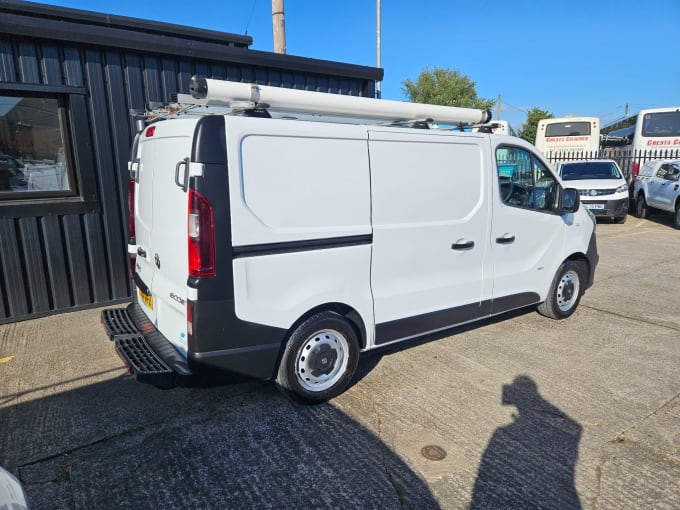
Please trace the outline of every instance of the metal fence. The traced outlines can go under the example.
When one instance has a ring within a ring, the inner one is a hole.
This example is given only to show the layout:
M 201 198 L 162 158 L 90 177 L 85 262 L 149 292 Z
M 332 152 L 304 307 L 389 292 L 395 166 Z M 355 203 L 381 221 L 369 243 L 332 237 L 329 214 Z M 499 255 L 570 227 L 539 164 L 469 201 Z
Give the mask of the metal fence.
M 680 148 L 674 149 L 646 150 L 634 150 L 605 148 L 597 151 L 552 152 L 547 157 L 552 164 L 568 161 L 583 160 L 611 159 L 616 161 L 626 177 L 630 182 L 632 176 L 636 176 L 639 169 L 645 162 L 655 160 L 663 160 L 667 159 L 680 160 Z

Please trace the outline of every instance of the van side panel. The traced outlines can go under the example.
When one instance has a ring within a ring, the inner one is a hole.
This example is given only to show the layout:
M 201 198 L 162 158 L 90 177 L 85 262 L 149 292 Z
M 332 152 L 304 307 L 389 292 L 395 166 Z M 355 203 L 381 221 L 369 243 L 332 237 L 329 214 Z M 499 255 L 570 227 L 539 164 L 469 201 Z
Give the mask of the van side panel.
M 237 316 L 243 320 L 288 330 L 308 310 L 330 303 L 344 304 L 357 311 L 372 335 L 373 313 L 370 279 L 372 231 L 370 223 L 370 182 L 365 128 L 360 126 L 284 121 L 269 119 L 227 118 L 230 182 L 235 308 Z
M 232 238 L 234 247 L 325 239 L 370 234 L 370 184 L 367 162 L 366 128 L 362 126 L 308 122 L 292 122 L 283 120 L 240 117 L 229 117 L 227 125 L 232 211 Z
M 480 318 L 482 300 L 490 298 L 492 289 L 488 242 L 490 225 L 488 137 L 456 136 L 449 133 L 417 133 L 401 130 L 371 130 L 369 137 L 373 202 L 374 249 L 372 271 L 372 287 L 375 303 L 376 343 L 386 343 Z

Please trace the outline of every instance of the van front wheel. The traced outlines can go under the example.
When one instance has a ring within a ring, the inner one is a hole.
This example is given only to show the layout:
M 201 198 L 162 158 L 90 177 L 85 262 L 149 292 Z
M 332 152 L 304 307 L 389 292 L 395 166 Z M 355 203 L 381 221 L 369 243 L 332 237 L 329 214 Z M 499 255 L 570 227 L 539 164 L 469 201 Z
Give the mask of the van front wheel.
M 299 402 L 309 404 L 324 402 L 342 393 L 351 381 L 358 363 L 359 349 L 357 335 L 351 324 L 344 317 L 332 312 L 323 312 L 309 318 L 294 330 L 287 343 L 280 362 L 275 382 L 278 389 L 287 396 Z
M 547 317 L 554 319 L 563 319 L 572 315 L 579 303 L 584 290 L 585 275 L 586 271 L 582 262 L 572 261 L 566 261 L 560 267 L 552 283 L 546 300 L 538 306 L 538 312 Z

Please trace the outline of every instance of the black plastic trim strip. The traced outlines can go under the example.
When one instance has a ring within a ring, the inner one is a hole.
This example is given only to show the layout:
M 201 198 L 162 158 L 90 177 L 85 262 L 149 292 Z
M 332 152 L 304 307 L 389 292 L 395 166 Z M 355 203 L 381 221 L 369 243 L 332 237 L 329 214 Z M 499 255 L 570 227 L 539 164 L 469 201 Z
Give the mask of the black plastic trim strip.
M 387 322 L 376 325 L 376 337 L 375 344 L 379 345 L 402 339 L 411 338 L 442 330 L 489 316 L 498 314 L 536 304 L 540 302 L 540 297 L 537 293 L 528 292 L 460 306 Z
M 233 258 L 251 257 L 319 250 L 339 248 L 373 244 L 373 234 L 361 235 L 319 239 L 265 244 L 233 246 Z
M 204 352 L 191 352 L 191 357 L 197 360 L 202 360 L 207 358 L 211 358 L 225 356 L 230 356 L 243 354 L 256 353 L 260 351 L 264 351 L 274 349 L 279 349 L 281 345 L 280 341 L 277 342 L 261 345 L 228 349 L 216 351 Z
M 593 230 L 589 243 L 586 255 L 589 265 L 589 273 L 587 281 L 585 287 L 589 288 L 593 285 L 595 272 L 599 261 L 599 256 L 597 248 L 597 242 L 596 237 L 595 230 Z
M 139 275 L 135 271 L 134 277 L 134 281 L 136 285 L 144 294 L 148 295 L 152 294 L 151 293 L 148 287 L 143 281 Z

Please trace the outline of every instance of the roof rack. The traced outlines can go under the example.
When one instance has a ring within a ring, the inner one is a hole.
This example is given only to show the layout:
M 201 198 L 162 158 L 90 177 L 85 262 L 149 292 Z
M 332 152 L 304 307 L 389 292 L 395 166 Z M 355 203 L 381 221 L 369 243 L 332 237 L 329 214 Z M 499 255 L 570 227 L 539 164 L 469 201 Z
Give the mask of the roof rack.
M 396 101 L 284 88 L 210 79 L 195 74 L 190 81 L 191 104 L 202 106 L 225 106 L 233 109 L 245 111 L 257 109 L 265 109 L 269 111 L 356 118 L 397 123 L 421 123 L 450 125 L 471 124 L 481 124 L 491 121 L 491 110 L 485 110 Z M 189 102 L 187 97 L 183 95 L 178 100 L 183 103 Z

